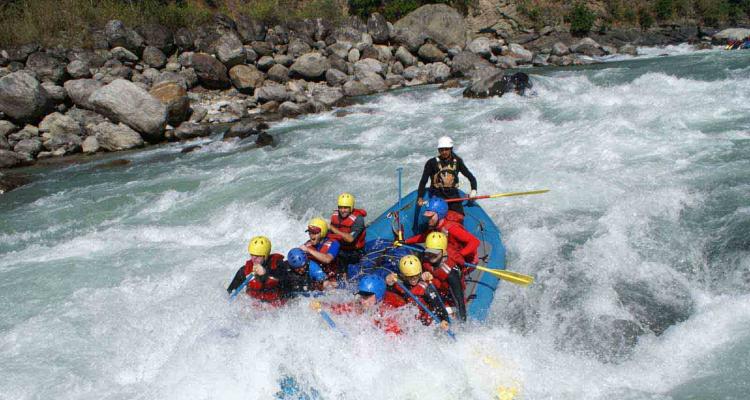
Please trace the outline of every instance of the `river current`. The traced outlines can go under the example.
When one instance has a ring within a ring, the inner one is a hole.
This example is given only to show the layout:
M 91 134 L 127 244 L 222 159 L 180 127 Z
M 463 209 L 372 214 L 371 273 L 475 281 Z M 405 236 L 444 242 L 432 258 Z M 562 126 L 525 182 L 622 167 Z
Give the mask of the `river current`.
M 257 150 L 252 143 L 200 139 L 199 151 L 182 155 L 181 149 L 193 143 L 170 144 L 60 168 L 33 169 L 34 183 L 0 196 L 0 399 L 269 399 L 279 390 L 279 377 L 292 376 L 325 399 L 492 399 L 502 387 L 523 399 L 745 399 L 750 387 L 750 52 L 717 50 L 611 62 L 587 67 L 528 70 L 534 83 L 533 94 L 478 100 L 463 99 L 460 89 L 414 88 L 378 95 L 344 109 L 274 124 L 270 131 L 280 144 Z M 548 194 L 490 200 L 481 203 L 502 231 L 510 270 L 535 276 L 536 283 L 525 288 L 501 282 L 486 324 L 457 327 L 457 344 L 415 323 L 406 327 L 410 334 L 394 339 L 370 328 L 369 320 L 337 318 L 348 337 L 333 333 L 302 300 L 280 310 L 262 311 L 244 299 L 228 304 L 225 287 L 245 258 L 248 238 L 261 234 L 271 237 L 275 251 L 284 253 L 305 240 L 305 220 L 317 215 L 329 215 L 340 191 L 352 192 L 371 220 L 397 200 L 396 168 L 404 167 L 404 192 L 415 189 L 425 163 L 441 135 L 451 135 L 484 194 L 547 188 Z M 131 159 L 130 165 L 106 167 L 102 164 L 117 158 Z

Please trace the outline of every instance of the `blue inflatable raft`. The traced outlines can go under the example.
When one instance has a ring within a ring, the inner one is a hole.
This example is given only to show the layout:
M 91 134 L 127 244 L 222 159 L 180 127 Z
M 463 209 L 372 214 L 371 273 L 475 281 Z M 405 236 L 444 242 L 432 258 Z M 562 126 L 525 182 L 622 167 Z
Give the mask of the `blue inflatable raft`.
M 368 226 L 366 239 L 369 249 L 376 248 L 373 244 L 380 242 L 390 244 L 395 240 L 394 233 L 396 228 L 395 213 L 398 212 L 400 221 L 403 226 L 405 239 L 424 230 L 426 226 L 426 220 L 422 215 L 421 207 L 416 205 L 417 192 L 414 191 L 392 206 L 376 219 Z M 465 218 L 464 223 L 465 228 L 479 239 L 481 243 L 478 252 L 481 264 L 493 269 L 505 269 L 505 249 L 502 243 L 500 231 L 484 210 L 476 202 L 464 203 Z M 466 279 L 467 286 L 465 291 L 468 317 L 480 322 L 485 320 L 494 297 L 498 282 L 498 278 L 491 274 L 477 270 L 473 270 Z

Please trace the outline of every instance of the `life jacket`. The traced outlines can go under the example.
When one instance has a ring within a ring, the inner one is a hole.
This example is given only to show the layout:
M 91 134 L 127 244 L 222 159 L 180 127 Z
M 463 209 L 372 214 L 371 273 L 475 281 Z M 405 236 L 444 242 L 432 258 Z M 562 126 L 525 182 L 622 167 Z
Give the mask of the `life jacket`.
M 283 255 L 279 254 L 271 254 L 269 258 L 264 262 L 263 266 L 266 270 L 265 276 L 253 278 L 247 285 L 246 293 L 251 297 L 261 301 L 280 305 L 282 302 L 282 296 L 279 278 L 275 275 L 283 260 Z M 253 264 L 252 260 L 248 260 L 245 264 L 244 269 L 245 277 L 253 272 Z
M 330 220 L 330 225 L 345 233 L 350 233 L 356 220 L 357 216 L 366 217 L 368 213 L 363 209 L 358 209 L 354 208 L 349 216 L 342 220 L 339 215 L 338 210 L 334 211 Z M 343 240 L 340 235 L 334 234 L 329 234 L 327 238 L 331 239 L 338 240 L 340 244 L 340 249 L 346 251 L 360 250 L 364 248 L 365 243 L 366 229 L 363 229 L 359 236 L 355 238 L 354 242 L 350 243 Z
M 389 334 L 398 335 L 402 334 L 402 331 L 396 320 L 388 315 L 389 311 L 406 303 L 398 303 L 402 300 L 400 297 L 386 291 L 383 301 L 376 305 L 377 309 L 376 315 L 373 320 L 373 324 L 380 329 Z M 354 301 L 349 303 L 337 304 L 331 306 L 331 312 L 335 314 L 352 314 L 357 313 Z
M 448 238 L 448 253 L 455 252 L 460 255 L 464 245 L 456 239 L 456 235 L 451 235 L 450 231 L 454 229 L 460 229 L 466 231 L 469 235 L 474 236 L 465 229 L 461 223 L 444 218 L 438 222 L 437 230 L 444 233 Z M 477 254 L 475 250 L 474 252 L 465 257 L 465 259 L 473 263 L 477 263 Z
M 431 178 L 431 187 L 436 188 L 454 188 L 458 186 L 458 159 L 454 156 L 444 165 L 439 156 L 436 158 L 438 170 Z
M 321 268 L 326 274 L 328 280 L 335 280 L 337 273 L 337 268 L 336 257 L 328 264 L 320 264 Z M 312 246 L 309 240 L 305 245 L 315 247 L 317 251 L 327 254 L 333 242 L 331 239 L 325 237 L 319 246 Z M 319 286 L 317 290 L 322 290 L 322 282 L 319 282 Z M 309 255 L 307 259 L 310 259 Z

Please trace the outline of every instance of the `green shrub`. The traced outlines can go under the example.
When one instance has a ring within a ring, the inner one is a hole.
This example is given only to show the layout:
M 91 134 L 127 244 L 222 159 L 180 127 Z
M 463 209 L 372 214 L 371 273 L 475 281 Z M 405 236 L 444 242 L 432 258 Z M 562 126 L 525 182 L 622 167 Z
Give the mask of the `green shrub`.
M 304 3 L 300 9 L 296 12 L 295 16 L 300 19 L 311 18 L 322 18 L 334 23 L 341 20 L 344 16 L 343 10 L 335 0 L 314 0 Z
M 568 19 L 570 23 L 570 33 L 576 36 L 584 36 L 590 31 L 597 16 L 582 3 L 577 3 L 573 8 L 568 16 Z
M 654 5 L 654 11 L 658 19 L 663 21 L 672 18 L 674 13 L 675 5 L 673 0 L 657 0 Z
M 348 0 L 349 8 L 350 12 L 363 18 L 367 17 L 381 8 L 381 0 Z
M 643 30 L 647 30 L 652 27 L 655 21 L 653 15 L 645 8 L 640 8 L 638 12 L 638 18 L 640 26 Z
M 383 11 L 383 15 L 386 19 L 390 21 L 394 21 L 399 19 L 414 10 L 418 8 L 422 5 L 418 0 L 391 0 L 384 6 Z

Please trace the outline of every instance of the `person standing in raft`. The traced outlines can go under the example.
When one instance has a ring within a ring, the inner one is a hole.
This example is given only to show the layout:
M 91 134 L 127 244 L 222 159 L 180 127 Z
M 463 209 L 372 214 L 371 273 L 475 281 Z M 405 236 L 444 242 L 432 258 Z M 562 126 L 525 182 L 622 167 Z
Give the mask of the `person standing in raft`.
M 427 235 L 424 245 L 425 249 L 424 258 L 422 265 L 424 271 L 431 273 L 432 277 L 432 283 L 438 291 L 441 298 L 445 300 L 445 304 L 456 307 L 457 314 L 460 319 L 466 321 L 465 294 L 464 296 L 465 282 L 462 275 L 465 262 L 463 257 L 458 253 L 448 247 L 448 238 L 443 232 L 432 232 Z
M 227 293 L 231 293 L 236 289 L 242 285 L 248 275 L 254 274 L 254 276 L 247 285 L 246 292 L 250 297 L 258 300 L 276 305 L 280 305 L 282 301 L 280 281 L 281 265 L 283 262 L 283 255 L 275 253 L 271 254 L 272 243 L 267 237 L 261 236 L 256 236 L 251 239 L 248 246 L 250 258 L 236 273 L 232 281 L 227 289 Z
M 352 302 L 327 306 L 333 314 L 353 314 L 358 315 L 369 314 L 373 316 L 373 324 L 387 333 L 397 335 L 402 333 L 397 321 L 393 318 L 388 316 L 388 312 L 404 304 L 398 296 L 386 290 L 386 284 L 382 277 L 374 274 L 367 274 L 362 277 L 358 284 L 358 290 L 355 301 Z M 322 306 L 320 302 L 316 301 L 310 303 L 311 308 L 315 310 L 320 310 Z
M 449 251 L 455 252 L 466 260 L 474 264 L 478 262 L 477 250 L 481 242 L 472 234 L 464 228 L 462 224 L 446 217 L 449 215 L 448 204 L 442 198 L 436 197 L 431 197 L 427 203 L 423 214 L 428 220 L 428 228 L 426 231 L 406 239 L 404 243 L 409 244 L 424 243 L 429 233 L 437 231 L 445 234 L 448 239 L 448 245 Z M 401 243 L 397 241 L 393 244 L 397 246 Z
M 457 198 L 461 197 L 458 191 L 459 177 L 459 173 L 463 174 L 470 182 L 471 190 L 468 197 L 475 197 L 477 189 L 477 182 L 475 177 L 469 170 L 462 159 L 456 155 L 453 151 L 454 144 L 452 139 L 446 135 L 438 139 L 438 157 L 430 158 L 425 164 L 423 172 L 418 188 L 417 205 L 422 206 L 426 201 L 423 199 L 425 191 L 425 187 L 429 178 L 430 186 L 429 191 L 430 197 L 440 197 L 446 199 Z M 462 202 L 454 202 L 450 204 L 450 209 L 458 213 L 462 216 L 464 214 Z
M 326 238 L 328 231 L 328 224 L 323 218 L 317 217 L 310 220 L 306 231 L 309 236 L 309 240 L 298 248 L 306 253 L 309 259 L 318 262 L 326 274 L 329 280 L 334 282 L 341 276 L 336 265 L 336 259 L 340 250 L 340 245 L 338 241 Z
M 299 248 L 293 248 L 288 252 L 286 261 L 280 278 L 283 295 L 286 298 L 292 298 L 315 290 L 319 282 L 324 282 L 327 277 L 318 263 L 308 259 L 307 254 Z
M 387 275 L 385 279 L 388 286 L 388 291 L 397 295 L 400 299 L 399 305 L 404 305 L 413 302 L 413 298 L 404 292 L 403 288 L 410 291 L 417 299 L 440 319 L 440 325 L 442 329 L 448 329 L 449 325 L 448 320 L 449 316 L 447 311 L 443 306 L 438 298 L 439 294 L 428 285 L 433 279 L 432 273 L 422 271 L 421 261 L 415 255 L 408 255 L 401 258 L 399 265 L 399 274 L 403 280 L 403 286 L 394 284 L 399 280 L 397 274 L 393 273 Z M 432 322 L 430 316 L 418 306 L 420 311 L 419 318 L 426 326 Z
M 364 217 L 368 216 L 365 209 L 355 209 L 355 197 L 349 193 L 342 193 L 337 200 L 337 210 L 332 214 L 330 222 L 328 238 L 340 242 L 340 251 L 337 258 L 338 274 L 345 274 L 349 265 L 359 263 L 362 257 L 366 234 Z

